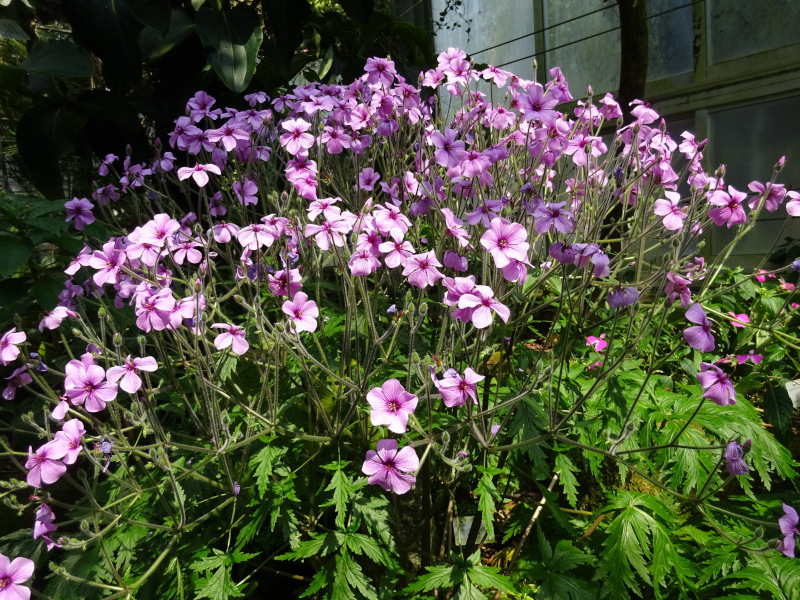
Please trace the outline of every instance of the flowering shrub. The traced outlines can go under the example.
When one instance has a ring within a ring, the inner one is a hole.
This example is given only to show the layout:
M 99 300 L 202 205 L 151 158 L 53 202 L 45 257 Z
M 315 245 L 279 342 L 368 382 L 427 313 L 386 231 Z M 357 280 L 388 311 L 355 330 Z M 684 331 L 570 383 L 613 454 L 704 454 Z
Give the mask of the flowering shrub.
M 477 72 L 462 52 L 451 48 L 414 88 L 384 58 L 369 59 L 363 77 L 348 85 L 305 85 L 268 103 L 265 94 L 246 95 L 247 110 L 213 108 L 214 100 L 199 91 L 150 165 L 105 156 L 94 196 L 67 202 L 67 219 L 91 238 L 70 265 L 60 304 L 43 317 L 39 333 L 10 330 L 0 341 L 0 363 L 17 365 L 4 397 L 31 404 L 26 427 L 39 439 L 25 452 L 9 449 L 27 478 L 4 483 L 13 506 L 31 512 L 34 533 L 11 539 L 5 551 L 38 558 L 42 539 L 55 560 L 46 593 L 59 598 L 235 597 L 264 595 L 257 588 L 287 581 L 306 596 L 340 598 L 410 597 L 452 587 L 461 599 L 533 592 L 542 598 L 620 598 L 702 588 L 709 596 L 746 585 L 750 573 L 769 564 L 774 577 L 758 581 L 767 590 L 799 575 L 792 556 L 797 513 L 757 494 L 795 473 L 790 453 L 765 429 L 751 400 L 765 392 L 773 406 L 764 412 L 780 436 L 791 434 L 781 384 L 798 373 L 794 285 L 767 286 L 717 260 L 702 259 L 700 234 L 712 227 L 736 228 L 738 242 L 763 210 L 800 215 L 800 197 L 771 180 L 742 193 L 703 168 L 703 144 L 687 133 L 674 142 L 652 107 L 636 102 L 628 126 L 611 95 L 579 101 L 572 114 L 557 110 L 573 98 L 558 68 L 545 86 L 492 67 Z M 96 240 L 98 221 L 115 235 Z M 600 137 L 608 123 L 618 126 L 612 136 Z

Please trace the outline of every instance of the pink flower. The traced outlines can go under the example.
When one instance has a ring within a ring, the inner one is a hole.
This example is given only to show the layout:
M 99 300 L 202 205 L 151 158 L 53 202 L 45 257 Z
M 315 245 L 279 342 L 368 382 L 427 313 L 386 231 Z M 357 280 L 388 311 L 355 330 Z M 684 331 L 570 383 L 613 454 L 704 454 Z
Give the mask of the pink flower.
M 534 218 L 534 228 L 537 234 L 543 234 L 556 231 L 565 234 L 571 232 L 575 226 L 573 213 L 562 209 L 566 202 L 551 204 L 540 204 L 535 210 L 533 214 Z
M 465 371 L 464 377 L 462 377 L 453 369 L 448 370 L 441 381 L 437 380 L 435 376 L 433 378 L 434 383 L 443 398 L 444 404 L 448 407 L 458 406 L 466 403 L 468 397 L 472 398 L 474 404 L 478 404 L 476 389 L 476 384 L 486 378 L 478 374 L 468 366 Z
M 0 596 L 0 600 L 29 600 L 30 596 L 30 588 L 20 585 L 32 577 L 34 570 L 34 562 L 28 558 L 18 557 L 11 561 L 4 555 L 0 554 Z
M 353 276 L 361 276 L 368 275 L 377 270 L 381 263 L 373 254 L 369 249 L 361 249 L 363 250 L 358 250 L 352 254 L 348 264 Z
M 654 202 L 654 213 L 658 216 L 663 216 L 663 224 L 666 229 L 673 231 L 680 231 L 683 226 L 683 220 L 687 218 L 687 214 L 679 207 L 680 193 L 669 191 L 664 192 L 667 199 L 659 199 Z
M 5 378 L 9 382 L 2 393 L 2 397 L 6 400 L 12 400 L 15 398 L 17 389 L 32 382 L 32 378 L 27 372 L 27 364 L 12 371 L 11 375 Z
M 378 247 L 379 251 L 385 254 L 384 261 L 387 267 L 391 268 L 395 268 L 404 264 L 407 258 L 414 254 L 414 249 L 409 242 L 403 240 L 403 232 L 398 228 L 393 228 L 390 234 L 394 241 L 388 241 L 381 243 Z
M 285 296 L 292 298 L 302 286 L 299 269 L 284 269 L 268 276 L 269 280 L 269 288 L 272 293 L 277 296 Z
M 491 221 L 490 229 L 485 232 L 480 240 L 481 244 L 492 256 L 497 268 L 503 268 L 514 259 L 521 261 L 527 261 L 527 252 L 529 248 L 525 227 L 518 223 L 511 223 L 502 218 L 498 217 Z
M 396 379 L 390 379 L 379 388 L 373 388 L 367 395 L 367 400 L 372 408 L 370 415 L 371 422 L 374 426 L 387 425 L 389 430 L 400 435 L 406 431 L 408 416 L 413 413 L 418 403 L 418 397 L 406 391 L 400 382 Z
M 37 449 L 35 454 L 29 446 L 29 456 L 24 468 L 30 469 L 27 476 L 27 481 L 29 485 L 41 489 L 42 483 L 49 484 L 53 483 L 59 479 L 66 471 L 67 467 L 60 459 L 66 455 L 66 449 L 61 442 L 52 441 Z
M 72 419 L 62 425 L 62 430 L 56 433 L 51 444 L 59 446 L 59 450 L 63 449 L 65 454 L 63 461 L 66 465 L 74 464 L 80 452 L 81 448 L 82 438 L 85 433 L 84 427 L 82 423 L 79 419 Z
M 3 335 L 0 339 L 0 364 L 7 365 L 18 357 L 20 351 L 16 346 L 26 341 L 27 337 L 24 332 L 16 332 L 16 326 Z
M 91 354 L 87 353 L 82 356 L 80 361 L 72 359 L 66 366 L 65 395 L 73 405 L 85 404 L 87 412 L 100 412 L 105 408 L 105 404 L 112 401 L 116 398 L 118 389 L 116 384 L 105 381 L 105 369 L 95 364 Z
M 736 355 L 736 358 L 739 365 L 743 365 L 749 360 L 755 365 L 759 364 L 764 358 L 764 356 L 759 354 L 755 354 L 755 350 L 751 349 L 748 354 L 742 355 Z
M 306 132 L 311 128 L 311 124 L 299 118 L 286 120 L 281 123 L 281 127 L 288 132 L 280 136 L 280 144 L 284 147 L 289 154 L 294 155 L 303 154 L 314 145 L 314 136 Z
M 232 187 L 235 195 L 239 201 L 243 206 L 254 205 L 258 203 L 257 192 L 258 194 L 258 189 L 257 184 L 249 179 L 245 179 L 244 182 L 238 181 L 234 182 Z
M 510 315 L 510 311 L 507 306 L 494 299 L 494 292 L 490 287 L 481 285 L 476 285 L 472 291 L 460 296 L 458 303 L 459 309 L 473 309 L 470 317 L 473 324 L 477 329 L 482 329 L 488 327 L 492 322 L 492 310 L 506 323 Z
M 414 286 L 423 289 L 429 285 L 433 285 L 444 276 L 435 268 L 443 265 L 436 259 L 435 252 L 431 251 L 426 253 L 413 255 L 407 258 L 404 265 L 403 275 L 408 277 L 409 283 Z
M 211 324 L 211 328 L 226 330 L 214 338 L 214 345 L 219 351 L 230 347 L 233 352 L 238 355 L 243 355 L 249 348 L 249 343 L 246 341 L 244 328 L 228 324 L 220 323 Z
M 603 351 L 608 345 L 608 343 L 605 339 L 605 332 L 599 336 L 601 337 L 591 336 L 587 337 L 586 345 L 593 347 L 594 350 L 599 353 Z
M 558 103 L 558 98 L 551 94 L 549 90 L 546 94 L 542 85 L 538 83 L 534 83 L 528 89 L 526 94 L 520 94 L 518 98 L 524 121 L 534 120 L 538 120 L 547 125 L 554 123 L 558 115 L 554 108 Z
M 208 164 L 201 164 L 197 163 L 193 168 L 185 167 L 179 168 L 177 172 L 179 180 L 183 181 L 191 176 L 199 187 L 204 187 L 209 181 L 208 172 L 220 175 L 221 171 L 219 167 L 212 163 Z
M 120 386 L 123 390 L 129 393 L 136 393 L 142 385 L 142 381 L 137 372 L 141 371 L 154 372 L 157 368 L 157 361 L 152 357 L 134 358 L 132 361 L 130 355 L 128 355 L 124 365 L 112 367 L 107 371 L 106 377 L 109 382 L 116 383 L 122 378 Z
M 362 468 L 362 472 L 367 475 L 370 484 L 377 484 L 387 491 L 393 491 L 398 494 L 403 494 L 409 491 L 416 481 L 415 476 L 410 474 L 419 468 L 419 460 L 412 447 L 408 446 L 398 451 L 398 441 L 391 439 L 377 441 L 376 450 L 369 450 Z
M 743 313 L 741 314 L 736 314 L 730 310 L 728 314 L 732 316 L 731 325 L 738 328 L 745 328 L 750 322 L 748 315 Z
M 450 168 L 457 167 L 467 155 L 464 142 L 456 139 L 457 132 L 447 128 L 443 134 L 435 130 L 429 138 L 431 143 L 437 148 L 434 155 L 435 163 L 441 166 Z
M 55 517 L 52 511 L 48 505 L 42 504 L 37 510 L 35 514 L 35 522 L 33 532 L 33 539 L 39 539 L 40 537 L 46 540 L 46 546 L 48 551 L 54 547 L 59 545 L 50 538 L 50 533 L 57 530 L 57 527 L 54 523 Z
M 46 328 L 51 330 L 58 328 L 65 318 L 69 317 L 73 318 L 77 318 L 77 314 L 65 306 L 57 306 L 51 311 L 45 311 L 45 316 L 39 324 L 39 328 L 40 332 Z
M 290 325 L 298 333 L 302 331 L 314 332 L 317 328 L 317 323 L 316 319 L 319 315 L 318 307 L 314 301 L 309 301 L 307 295 L 303 292 L 297 292 L 292 300 L 284 302 L 282 307 L 283 312 L 290 318 Z
M 363 190 L 372 191 L 379 180 L 381 176 L 371 168 L 368 167 L 362 170 L 359 175 L 359 183 L 358 188 Z
M 705 312 L 699 304 L 693 304 L 685 313 L 686 319 L 697 325 L 689 327 L 683 331 L 684 338 L 690 346 L 703 352 L 710 352 L 714 350 L 715 346 L 715 340 L 711 332 L 712 327 Z
M 372 58 L 368 58 L 364 69 L 367 75 L 366 80 L 368 84 L 382 86 L 387 88 L 393 83 L 396 72 L 394 61 L 383 58 L 376 57 Z
M 716 226 L 721 226 L 726 224 L 728 228 L 744 223 L 747 218 L 743 208 L 741 205 L 747 197 L 746 193 L 740 192 L 732 186 L 728 186 L 728 193 L 721 190 L 715 190 L 709 196 L 709 204 L 717 207 L 710 210 L 708 214 Z
M 93 275 L 93 280 L 97 286 L 101 286 L 107 283 L 112 284 L 117 283 L 117 277 L 122 266 L 126 261 L 126 253 L 122 250 L 116 247 L 116 241 L 113 239 L 103 245 L 102 251 L 94 251 L 89 261 L 89 266 L 99 271 Z

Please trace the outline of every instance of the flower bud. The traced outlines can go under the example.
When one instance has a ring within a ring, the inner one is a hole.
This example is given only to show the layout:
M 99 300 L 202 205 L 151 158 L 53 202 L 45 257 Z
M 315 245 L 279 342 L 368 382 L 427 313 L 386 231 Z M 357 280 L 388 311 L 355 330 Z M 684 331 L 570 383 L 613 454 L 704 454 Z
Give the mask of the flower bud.
M 154 145 L 155 145 L 155 149 L 160 152 L 160 151 L 162 147 L 162 143 L 160 139 L 160 138 L 157 137 L 155 140 Z
M 411 359 L 413 364 L 418 364 L 420 363 L 420 359 L 419 355 L 415 350 L 413 353 L 412 351 L 412 355 Z
M 113 343 L 117 348 L 121 346 L 122 344 L 122 338 L 120 334 L 121 333 L 115 332 L 113 335 Z
M 21 316 L 17 312 L 14 316 L 14 322 L 17 327 L 21 329 L 22 323 Z
M 774 170 L 776 173 L 781 171 L 785 165 L 786 157 L 782 156 L 774 166 Z
M 106 316 L 107 312 L 105 307 L 101 307 L 98 311 L 98 316 L 101 320 L 102 319 Z
M 764 529 L 761 525 L 754 530 L 754 537 L 759 539 L 763 538 L 764 533 Z
M 419 307 L 419 313 L 422 317 L 426 316 L 428 311 L 428 307 L 427 303 L 423 302 Z

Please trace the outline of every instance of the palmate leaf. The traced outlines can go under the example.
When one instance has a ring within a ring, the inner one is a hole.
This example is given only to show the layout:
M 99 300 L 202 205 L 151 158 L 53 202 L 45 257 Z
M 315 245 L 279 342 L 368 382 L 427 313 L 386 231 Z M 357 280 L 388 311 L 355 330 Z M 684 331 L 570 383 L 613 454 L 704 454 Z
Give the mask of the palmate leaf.
M 596 586 L 592 587 L 589 583 L 571 574 L 578 565 L 594 562 L 594 557 L 584 553 L 574 547 L 569 540 L 561 540 L 557 543 L 555 552 L 537 524 L 537 534 L 540 552 L 542 556 L 542 564 L 536 565 L 532 571 L 532 576 L 539 587 L 537 598 L 541 597 L 541 600 L 559 600 L 563 599 L 580 600 L 591 600 L 597 597 L 597 591 Z
M 363 488 L 353 496 L 352 509 L 355 515 L 363 519 L 369 533 L 378 536 L 386 547 L 390 550 L 394 550 L 394 540 L 391 533 L 391 529 L 388 525 L 390 521 L 389 511 L 390 501 L 383 495 L 375 495 L 370 497 L 366 496 L 367 490 Z
M 230 573 L 230 567 L 222 565 L 218 567 L 210 578 L 202 578 L 198 580 L 197 587 L 196 599 L 208 598 L 212 600 L 227 600 L 230 598 L 241 597 L 245 594 L 240 591 L 232 579 Z

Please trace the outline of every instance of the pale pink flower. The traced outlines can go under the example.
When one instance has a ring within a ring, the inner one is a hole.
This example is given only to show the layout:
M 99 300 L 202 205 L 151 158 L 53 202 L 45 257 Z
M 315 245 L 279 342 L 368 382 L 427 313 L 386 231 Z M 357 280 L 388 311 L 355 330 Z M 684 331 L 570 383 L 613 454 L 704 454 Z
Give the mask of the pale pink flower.
M 72 359 L 66 366 L 65 395 L 73 405 L 85 404 L 87 412 L 100 412 L 105 408 L 105 404 L 114 400 L 117 395 L 118 385 L 105 381 L 105 370 L 94 363 L 94 359 L 90 353 L 83 354 L 80 361 Z
M 490 229 L 483 234 L 480 240 L 481 244 L 492 256 L 497 268 L 503 268 L 514 258 L 520 261 L 527 261 L 527 252 L 529 248 L 525 227 L 518 223 L 511 223 L 502 218 L 498 217 L 491 221 Z
M 117 366 L 109 368 L 106 375 L 106 379 L 112 383 L 117 383 L 121 378 L 122 380 L 119 386 L 125 391 L 132 394 L 137 392 L 143 383 L 137 372 L 141 371 L 154 372 L 157 368 L 157 363 L 154 357 L 132 358 L 128 355 L 123 366 Z
M 27 475 L 27 481 L 30 486 L 37 488 L 41 488 L 43 483 L 50 484 L 58 480 L 66 471 L 67 467 L 61 460 L 66 454 L 66 449 L 63 444 L 59 442 L 52 441 L 36 449 L 38 450 L 34 453 L 29 445 L 29 455 L 24 468 L 30 469 Z
M 311 128 L 311 124 L 299 118 L 286 120 L 281 123 L 281 127 L 288 132 L 280 136 L 280 144 L 285 147 L 287 152 L 292 155 L 303 154 L 314 145 L 315 137 L 307 132 Z
M 61 431 L 55 434 L 52 444 L 61 446 L 65 452 L 63 462 L 68 465 L 75 463 L 82 447 L 82 438 L 85 433 L 85 429 L 82 423 L 79 419 L 72 419 L 63 424 Z
M 477 284 L 471 292 L 461 295 L 458 302 L 459 309 L 472 309 L 470 317 L 473 324 L 477 329 L 482 329 L 488 327 L 492 322 L 492 312 L 496 313 L 506 323 L 510 315 L 510 311 L 507 306 L 493 298 L 494 292 L 490 287 Z
M 407 258 L 404 265 L 403 275 L 408 277 L 409 283 L 414 286 L 423 289 L 429 285 L 433 285 L 444 276 L 435 268 L 443 265 L 436 259 L 435 252 L 431 251 L 426 253 L 413 255 Z
M 680 231 L 683 226 L 683 220 L 687 218 L 687 214 L 679 207 L 680 193 L 665 190 L 664 194 L 667 199 L 659 199 L 654 202 L 654 213 L 658 216 L 663 216 L 663 224 L 666 229 L 673 231 Z
M 249 344 L 245 337 L 245 332 L 244 328 L 228 324 L 220 323 L 211 324 L 211 328 L 220 329 L 224 329 L 224 332 L 215 337 L 214 344 L 219 351 L 230 347 L 233 352 L 238 355 L 243 355 L 249 348 Z
M 375 426 L 387 425 L 389 430 L 400 435 L 406 431 L 408 416 L 413 413 L 418 403 L 418 397 L 406 391 L 400 382 L 396 379 L 390 379 L 379 388 L 373 388 L 367 395 L 367 400 L 372 408 L 370 415 L 371 423 Z
M 306 293 L 299 291 L 291 301 L 286 301 L 282 306 L 283 312 L 289 317 L 291 327 L 298 333 L 302 331 L 314 332 L 317 327 L 317 323 L 316 319 L 319 315 L 318 307 L 314 301 L 309 301 Z
M 51 311 L 45 311 L 45 316 L 39 324 L 39 329 L 41 333 L 45 328 L 53 330 L 59 327 L 65 318 L 69 317 L 73 318 L 77 318 L 77 314 L 65 306 L 57 306 Z
M 433 378 L 434 384 L 442 396 L 444 403 L 448 408 L 465 404 L 468 398 L 472 398 L 474 404 L 478 404 L 476 388 L 476 384 L 486 378 L 478 374 L 468 366 L 463 377 L 453 369 L 448 370 L 440 382 L 434 375 Z
M 26 332 L 16 332 L 16 326 L 3 335 L 0 339 L 0 364 L 7 365 L 18 357 L 20 352 L 17 346 L 27 340 Z
M 30 588 L 20 585 L 32 577 L 34 570 L 34 562 L 28 558 L 18 557 L 11 561 L 4 555 L 0 554 L 0 582 L 3 586 L 0 590 L 0 600 L 29 600 L 30 596 Z
M 221 171 L 219 167 L 212 163 L 206 164 L 201 164 L 197 163 L 193 168 L 185 167 L 179 168 L 177 172 L 178 178 L 182 181 L 190 177 L 194 179 L 195 183 L 200 187 L 204 187 L 209 181 L 208 172 L 218 175 L 220 175 Z

